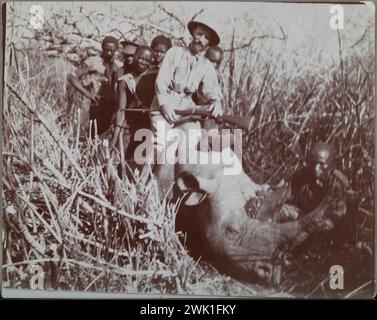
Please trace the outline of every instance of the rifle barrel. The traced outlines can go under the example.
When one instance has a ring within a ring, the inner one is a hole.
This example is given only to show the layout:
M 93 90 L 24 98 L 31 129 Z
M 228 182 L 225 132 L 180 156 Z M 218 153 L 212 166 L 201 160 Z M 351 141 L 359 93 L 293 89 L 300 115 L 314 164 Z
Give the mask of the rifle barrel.
M 222 121 L 223 121 L 239 127 L 240 128 L 244 130 L 250 131 L 251 130 L 252 122 L 253 117 L 238 116 L 228 115 L 223 115 L 216 118 Z M 187 109 L 183 110 L 175 110 L 176 114 L 184 116 L 196 115 L 207 116 L 214 118 L 211 112 L 206 110 L 200 109 Z M 140 109 L 127 109 L 124 111 L 129 112 L 138 112 L 147 113 L 156 112 L 158 110 Z

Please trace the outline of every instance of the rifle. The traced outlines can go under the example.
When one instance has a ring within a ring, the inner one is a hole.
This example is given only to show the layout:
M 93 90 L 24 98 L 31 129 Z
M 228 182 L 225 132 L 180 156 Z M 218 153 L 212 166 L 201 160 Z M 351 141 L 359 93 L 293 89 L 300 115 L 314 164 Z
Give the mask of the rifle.
M 194 116 L 207 117 L 216 119 L 217 122 L 225 122 L 238 127 L 249 132 L 251 130 L 253 123 L 253 117 L 248 116 L 244 116 L 222 115 L 217 117 L 213 117 L 211 112 L 200 108 L 192 108 L 194 109 L 175 110 L 176 115 L 188 116 L 186 117 Z M 125 112 L 146 112 L 144 113 L 156 112 L 155 110 L 141 109 L 126 109 Z

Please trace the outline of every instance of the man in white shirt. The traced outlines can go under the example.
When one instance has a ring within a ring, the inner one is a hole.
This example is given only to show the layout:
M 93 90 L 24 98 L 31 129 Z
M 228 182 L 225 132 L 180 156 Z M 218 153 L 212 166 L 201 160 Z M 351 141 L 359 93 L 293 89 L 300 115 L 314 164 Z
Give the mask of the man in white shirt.
M 188 163 L 189 154 L 195 152 L 200 136 L 200 123 L 196 121 L 188 121 L 173 126 L 180 118 L 174 110 L 183 110 L 195 107 L 192 97 L 200 88 L 201 94 L 209 103 L 209 109 L 215 117 L 222 114 L 222 95 L 216 71 L 213 65 L 205 56 L 206 51 L 209 46 L 216 46 L 220 41 L 219 37 L 215 30 L 203 23 L 191 20 L 188 24 L 188 28 L 192 36 L 192 40 L 188 48 L 182 47 L 173 47 L 166 53 L 156 80 L 156 96 L 150 109 L 157 111 L 151 113 L 151 123 L 155 141 L 157 166 L 155 170 L 160 196 L 164 197 L 171 187 L 174 180 L 174 163 Z

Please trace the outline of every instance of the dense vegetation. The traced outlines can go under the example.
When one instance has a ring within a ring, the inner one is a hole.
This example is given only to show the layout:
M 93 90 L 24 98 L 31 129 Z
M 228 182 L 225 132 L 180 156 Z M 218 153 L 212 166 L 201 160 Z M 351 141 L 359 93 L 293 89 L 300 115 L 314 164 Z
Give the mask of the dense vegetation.
M 320 140 L 332 143 L 337 149 L 336 167 L 348 176 L 356 197 L 346 218 L 334 234 L 313 239 L 312 250 L 296 258 L 286 270 L 282 287 L 272 289 L 239 282 L 220 274 L 206 263 L 193 260 L 185 250 L 174 230 L 176 207 L 159 202 L 149 167 L 135 174 L 135 183 L 120 179 L 117 173 L 117 155 L 110 155 L 106 145 L 100 140 L 83 139 L 77 130 L 80 120 L 77 114 L 66 114 L 66 76 L 71 64 L 64 52 L 42 53 L 38 50 L 16 48 L 9 42 L 6 47 L 7 57 L 3 120 L 3 285 L 12 288 L 30 288 L 30 269 L 33 264 L 40 264 L 45 272 L 45 289 L 104 291 L 135 293 L 197 294 L 259 296 L 303 295 L 309 297 L 335 296 L 328 288 L 328 269 L 332 264 L 341 264 L 345 270 L 347 290 L 340 291 L 339 296 L 353 296 L 369 294 L 373 284 L 375 219 L 374 190 L 375 95 L 374 52 L 357 50 L 344 56 L 341 50 L 343 44 L 339 41 L 340 60 L 329 68 L 296 64 L 294 69 L 284 70 L 284 51 L 267 61 L 257 40 L 241 50 L 232 44 L 227 50 L 223 65 L 225 105 L 228 113 L 240 115 L 253 115 L 256 119 L 254 129 L 243 138 L 244 170 L 258 183 L 276 183 L 305 161 L 305 154 L 313 142 Z M 82 108 L 88 103 L 82 100 Z M 49 33 L 57 31 L 51 27 Z

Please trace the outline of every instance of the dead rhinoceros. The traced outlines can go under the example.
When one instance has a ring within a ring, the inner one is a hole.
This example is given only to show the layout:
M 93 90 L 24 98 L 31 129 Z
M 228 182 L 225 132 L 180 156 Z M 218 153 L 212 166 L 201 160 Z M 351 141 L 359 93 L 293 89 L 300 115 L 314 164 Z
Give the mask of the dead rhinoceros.
M 312 233 L 327 231 L 333 227 L 333 217 L 338 217 L 344 215 L 346 211 L 345 202 L 340 200 L 341 195 L 329 194 L 316 209 L 304 217 L 291 222 L 281 223 L 276 222 L 280 212 L 289 193 L 288 187 L 284 185 L 272 191 L 262 198 L 258 198 L 257 194 L 263 187 L 253 182 L 243 171 L 240 163 L 231 150 L 223 150 L 235 158 L 232 167 L 240 169 L 237 174 L 225 174 L 226 165 L 182 165 L 183 172 L 176 182 L 177 189 L 182 192 L 195 190 L 195 193 L 187 193 L 176 219 L 178 228 L 187 232 L 188 247 L 195 256 L 202 256 L 220 271 L 245 281 L 278 284 L 280 280 L 280 263 L 278 254 L 282 248 L 301 243 Z

